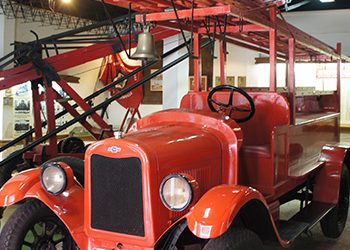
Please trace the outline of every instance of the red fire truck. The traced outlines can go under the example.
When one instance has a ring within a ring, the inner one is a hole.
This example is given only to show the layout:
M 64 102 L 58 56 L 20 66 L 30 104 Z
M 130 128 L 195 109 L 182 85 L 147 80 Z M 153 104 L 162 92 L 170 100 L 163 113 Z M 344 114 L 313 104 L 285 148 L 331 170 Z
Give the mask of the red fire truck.
M 2 249 L 132 249 L 183 249 L 190 245 L 202 249 L 257 249 L 264 244 L 279 244 L 286 248 L 301 234 L 309 230 L 319 221 L 325 237 L 338 238 L 344 230 L 349 204 L 350 178 L 349 174 L 350 158 L 349 147 L 339 144 L 340 90 L 340 66 L 342 61 L 350 61 L 348 57 L 342 55 L 340 44 L 334 49 L 285 22 L 275 4 L 267 4 L 262 1 L 238 1 L 231 5 L 217 1 L 111 1 L 105 1 L 126 7 L 131 2 L 133 10 L 144 11 L 146 7 L 150 13 L 135 16 L 137 22 L 193 31 L 193 39 L 188 53 L 132 86 L 120 92 L 120 96 L 187 58 L 193 56 L 195 75 L 194 80 L 195 90 L 183 96 L 179 109 L 166 110 L 149 115 L 134 123 L 127 134 L 99 141 L 91 145 L 84 155 L 84 180 L 77 180 L 74 176 L 75 163 L 68 164 L 63 161 L 50 161 L 38 168 L 19 173 L 7 182 L 0 191 L 0 206 L 6 207 L 25 201 L 13 214 L 2 229 L 0 243 Z M 243 89 L 225 84 L 226 41 L 269 54 L 270 66 L 270 87 L 266 89 Z M 335 62 L 338 69 L 337 90 L 329 92 L 301 92 L 295 87 L 294 66 L 296 61 Z M 205 35 L 209 37 L 210 46 L 216 38 L 220 40 L 221 84 L 210 91 L 200 89 L 200 59 L 201 37 Z M 287 64 L 287 89 L 279 90 L 276 86 L 276 67 L 277 57 Z M 293 200 L 300 200 L 300 208 L 288 221 L 280 218 L 281 205 Z

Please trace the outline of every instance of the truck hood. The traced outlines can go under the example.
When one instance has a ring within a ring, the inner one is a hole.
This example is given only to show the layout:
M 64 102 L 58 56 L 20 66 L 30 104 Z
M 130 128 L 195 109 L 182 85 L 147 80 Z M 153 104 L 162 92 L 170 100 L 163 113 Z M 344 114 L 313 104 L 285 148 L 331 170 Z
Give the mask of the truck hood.
M 181 172 L 187 169 L 191 169 L 202 168 L 206 166 L 221 167 L 221 142 L 210 131 L 204 128 L 179 125 L 165 125 L 155 127 L 142 129 L 124 138 L 124 139 L 148 149 L 157 160 L 157 171 L 161 177 L 163 174 L 176 173 Z

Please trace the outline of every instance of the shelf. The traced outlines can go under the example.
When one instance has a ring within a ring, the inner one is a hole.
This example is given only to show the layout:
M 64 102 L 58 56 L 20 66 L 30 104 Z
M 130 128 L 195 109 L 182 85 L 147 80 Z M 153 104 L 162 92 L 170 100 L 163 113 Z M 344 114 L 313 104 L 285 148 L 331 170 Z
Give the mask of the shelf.
M 332 95 L 336 92 L 334 91 L 324 91 L 316 90 L 315 87 L 300 87 L 296 88 L 296 97 L 311 96 L 317 96 L 328 95 Z
M 313 87 L 297 87 L 296 90 L 296 97 L 311 96 L 316 96 L 331 95 L 335 94 L 335 91 L 323 91 L 317 90 Z M 241 88 L 249 92 L 269 92 L 269 88 L 267 87 L 245 87 Z M 288 93 L 288 91 L 286 87 L 281 87 L 277 88 L 277 93 Z
M 315 122 L 340 116 L 340 113 L 332 112 L 325 112 L 321 113 L 297 113 L 296 116 L 296 125 L 300 125 L 308 123 Z

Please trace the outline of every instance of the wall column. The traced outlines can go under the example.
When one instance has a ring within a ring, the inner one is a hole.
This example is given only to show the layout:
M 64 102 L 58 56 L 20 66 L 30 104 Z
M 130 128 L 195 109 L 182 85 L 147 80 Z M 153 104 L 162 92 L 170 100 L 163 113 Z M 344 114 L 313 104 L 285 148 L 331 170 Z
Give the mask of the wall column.
M 186 59 L 172 68 L 168 70 L 163 73 L 163 109 L 178 108 L 180 104 L 181 99 L 188 91 L 189 64 L 189 59 Z M 164 40 L 164 53 L 180 45 L 184 42 L 181 35 L 176 35 L 171 37 Z M 163 65 L 167 65 L 177 59 L 181 56 L 187 53 L 187 49 L 185 46 L 184 48 L 163 59 Z
M 15 31 L 16 23 L 15 19 L 8 19 L 3 15 L 1 13 L 0 18 L 0 58 L 12 51 L 13 51 L 14 47 L 9 45 L 15 41 Z M 5 90 L 1 91 L 0 92 L 0 140 L 7 139 L 11 139 L 12 134 L 6 133 L 6 131 L 12 131 L 13 128 L 9 130 L 8 127 L 13 125 L 13 120 L 8 118 L 12 116 L 12 107 L 4 106 L 3 100 L 5 95 Z M 10 68 L 13 65 L 6 66 Z

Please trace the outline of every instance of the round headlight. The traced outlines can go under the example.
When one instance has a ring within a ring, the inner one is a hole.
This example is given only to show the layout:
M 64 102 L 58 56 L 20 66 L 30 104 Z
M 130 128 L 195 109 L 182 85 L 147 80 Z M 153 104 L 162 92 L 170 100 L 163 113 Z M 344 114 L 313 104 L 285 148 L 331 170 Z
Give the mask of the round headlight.
M 192 188 L 190 184 L 186 178 L 181 175 L 175 174 L 177 175 L 170 175 L 165 178 L 162 182 L 160 188 L 160 196 L 163 203 L 168 209 L 175 211 L 182 211 L 188 207 L 191 202 L 192 198 Z
M 62 193 L 66 188 L 67 184 L 67 176 L 65 171 L 58 163 L 52 162 L 51 163 L 45 164 L 42 169 L 41 172 L 41 183 L 44 189 L 49 193 L 54 195 L 58 195 Z

